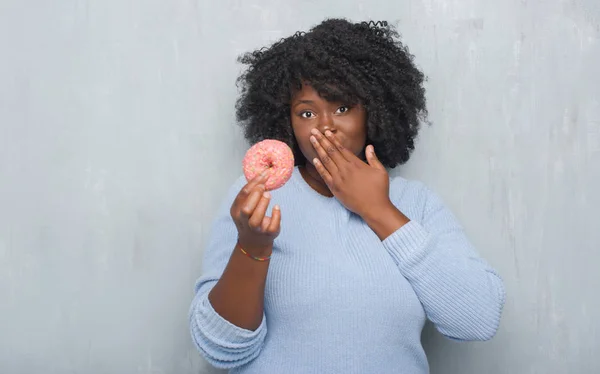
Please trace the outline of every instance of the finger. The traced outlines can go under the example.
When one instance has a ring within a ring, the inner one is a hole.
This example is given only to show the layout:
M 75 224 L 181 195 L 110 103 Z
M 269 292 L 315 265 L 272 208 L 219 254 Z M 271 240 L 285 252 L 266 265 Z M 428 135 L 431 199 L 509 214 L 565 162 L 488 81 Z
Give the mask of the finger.
M 269 204 L 270 198 L 270 192 L 266 191 L 263 193 L 248 222 L 250 228 L 258 231 L 261 229 L 261 225 Z
M 274 234 L 278 233 L 280 229 L 281 215 L 280 207 L 277 205 L 275 205 L 272 210 L 272 215 L 270 219 L 269 225 L 267 230 L 270 234 Z
M 334 175 L 338 172 L 338 168 L 335 162 L 330 154 L 323 147 L 320 142 L 315 135 L 311 135 L 310 140 L 316 152 L 319 159 L 328 172 Z M 325 138 L 321 135 L 320 136 L 321 138 Z
M 334 144 L 324 135 L 316 129 L 314 129 L 310 132 L 314 135 L 321 146 L 327 154 L 334 162 L 338 168 L 342 166 L 342 163 L 347 161 Z
M 261 199 L 264 191 L 264 187 L 258 186 L 252 191 L 248 197 L 244 202 L 240 210 L 240 220 L 243 222 L 247 222 L 252 215 L 257 205 Z
M 326 184 L 330 187 L 331 187 L 333 180 L 333 178 L 330 172 L 324 166 L 322 162 L 317 158 L 316 158 L 314 159 L 313 160 L 313 164 L 321 177 Z
M 269 174 L 267 169 L 260 174 L 257 175 L 251 180 L 242 188 L 242 192 L 248 195 L 258 186 L 262 184 L 267 181 Z
M 244 202 L 242 201 L 247 200 L 248 196 L 252 193 L 252 191 L 258 187 L 264 189 L 264 186 L 260 186 L 267 180 L 268 174 L 266 171 L 256 176 L 243 187 L 242 188 L 234 200 L 234 204 L 238 204 Z
M 340 154 L 346 161 L 350 161 L 353 159 L 358 159 L 358 157 L 353 153 L 343 146 L 337 137 L 337 136 L 330 131 L 328 129 L 325 133 L 326 138 L 334 145 Z
M 366 151 L 367 160 L 370 166 L 383 170 L 385 170 L 384 166 L 379 160 L 375 153 L 373 145 L 368 145 Z
M 271 217 L 267 216 L 264 216 L 263 220 L 261 224 L 261 232 L 268 232 L 269 226 L 271 222 Z

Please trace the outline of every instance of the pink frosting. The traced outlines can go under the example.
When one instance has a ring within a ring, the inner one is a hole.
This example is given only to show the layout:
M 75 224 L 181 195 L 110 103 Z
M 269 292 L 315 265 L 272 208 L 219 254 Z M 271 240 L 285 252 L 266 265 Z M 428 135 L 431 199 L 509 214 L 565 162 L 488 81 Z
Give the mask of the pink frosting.
M 248 181 L 252 180 L 255 176 L 261 173 L 265 170 L 268 170 L 269 175 L 265 186 L 266 190 L 273 190 L 281 187 L 291 178 L 294 166 L 294 158 L 293 153 L 289 146 L 285 143 L 274 139 L 266 139 L 252 146 L 247 152 L 243 160 L 243 171 L 245 176 Z

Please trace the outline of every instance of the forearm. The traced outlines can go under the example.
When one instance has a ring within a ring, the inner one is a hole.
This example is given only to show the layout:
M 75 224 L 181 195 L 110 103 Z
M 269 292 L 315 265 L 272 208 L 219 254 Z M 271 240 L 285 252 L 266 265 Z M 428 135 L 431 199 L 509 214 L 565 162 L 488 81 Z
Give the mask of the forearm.
M 403 274 L 411 283 L 424 307 L 429 319 L 434 322 L 439 330 L 446 335 L 460 340 L 485 340 L 491 338 L 497 329 L 504 300 L 504 290 L 502 281 L 492 268 L 476 254 L 461 228 L 446 210 L 439 210 L 440 220 L 436 227 L 439 231 L 434 235 L 418 223 L 413 222 L 391 203 L 362 216 L 366 223 L 378 236 L 392 256 Z
M 384 240 L 403 226 L 410 221 L 405 215 L 390 202 L 382 208 L 374 208 L 369 212 L 362 215 L 362 217 L 365 222 L 376 234 L 380 240 Z
M 476 255 L 460 229 L 456 228 L 447 232 L 443 239 L 431 235 L 419 224 L 415 222 L 404 227 L 386 239 L 383 244 L 394 259 L 402 273 L 411 284 L 422 303 L 428 317 L 436 326 L 440 332 L 449 337 L 461 340 L 487 340 L 494 336 L 499 324 L 504 300 L 504 289 L 502 281 L 495 271 L 482 259 Z
M 256 261 L 243 254 L 237 244 L 222 275 L 222 276 L 210 292 L 208 298 L 214 310 L 223 318 L 236 326 L 253 331 L 259 327 L 262 320 L 264 308 L 264 291 L 269 264 L 269 260 L 265 261 Z M 258 256 L 268 256 L 272 248 L 266 248 L 252 253 Z

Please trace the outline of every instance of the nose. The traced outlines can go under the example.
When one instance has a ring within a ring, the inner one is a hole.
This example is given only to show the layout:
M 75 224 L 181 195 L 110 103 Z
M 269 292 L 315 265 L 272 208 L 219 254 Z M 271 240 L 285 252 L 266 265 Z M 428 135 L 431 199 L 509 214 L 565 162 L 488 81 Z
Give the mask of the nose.
M 334 116 L 328 113 L 323 115 L 322 115 L 318 124 L 318 130 L 323 133 L 328 130 L 334 133 L 335 133 L 335 129 Z

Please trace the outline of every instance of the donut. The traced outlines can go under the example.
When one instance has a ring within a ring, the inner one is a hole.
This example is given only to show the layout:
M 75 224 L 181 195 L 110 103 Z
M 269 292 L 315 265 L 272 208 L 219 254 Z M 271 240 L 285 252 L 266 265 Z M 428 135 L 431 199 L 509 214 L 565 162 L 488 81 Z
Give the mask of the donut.
M 243 172 L 248 182 L 267 169 L 268 171 L 268 177 L 265 186 L 265 190 L 273 190 L 281 187 L 291 178 L 294 166 L 294 156 L 290 147 L 285 143 L 281 141 L 272 139 L 266 139 L 255 144 L 247 151 L 243 160 Z

